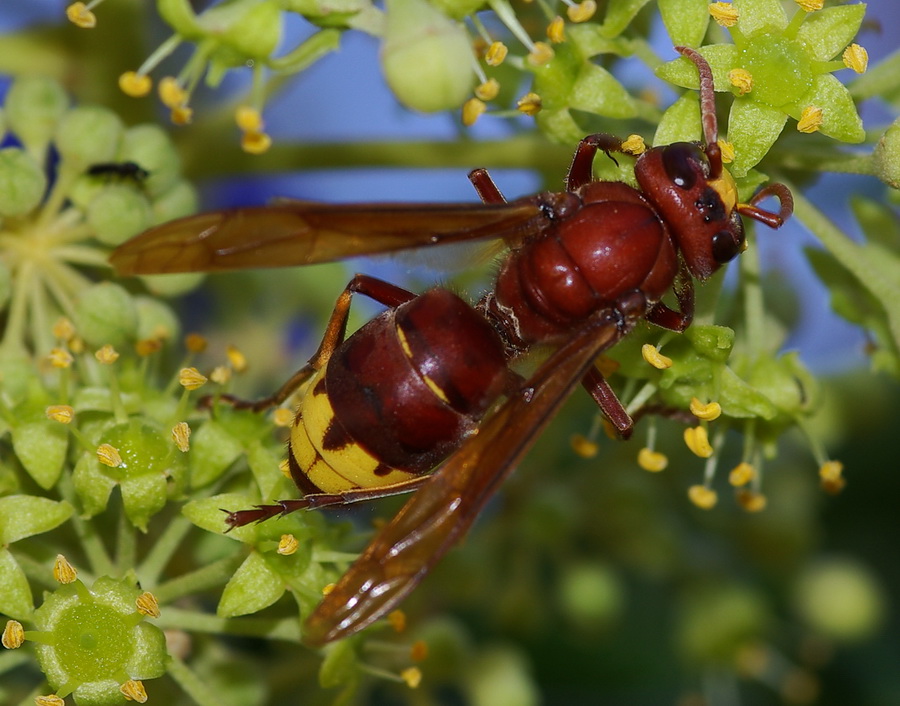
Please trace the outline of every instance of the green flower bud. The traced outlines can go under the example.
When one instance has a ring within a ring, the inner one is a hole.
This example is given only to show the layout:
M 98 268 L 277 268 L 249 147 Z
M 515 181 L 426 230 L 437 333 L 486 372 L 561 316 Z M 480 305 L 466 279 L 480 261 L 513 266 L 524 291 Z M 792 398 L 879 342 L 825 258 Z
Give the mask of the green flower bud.
M 178 318 L 167 304 L 154 298 L 145 296 L 140 296 L 135 298 L 138 319 L 137 340 L 160 339 L 171 341 L 180 337 L 180 324 Z
M 157 197 L 152 204 L 153 215 L 151 225 L 156 225 L 194 213 L 198 207 L 198 199 L 196 190 L 191 183 L 185 180 L 178 180 L 168 189 Z
M 72 693 L 79 706 L 102 706 L 125 703 L 119 688 L 128 679 L 145 680 L 164 675 L 168 658 L 163 632 L 149 623 L 135 605 L 142 591 L 123 580 L 101 577 L 89 589 L 79 580 L 61 586 L 48 595 L 43 605 L 34 612 L 37 633 L 29 636 L 35 643 L 35 654 L 52 689 Z
M 152 216 L 151 207 L 146 197 L 134 187 L 126 184 L 111 184 L 101 191 L 90 203 L 87 210 L 87 219 L 98 240 L 108 245 L 115 246 L 146 229 L 150 225 Z
M 900 189 L 900 118 L 889 127 L 876 145 L 873 156 L 875 175 L 885 183 L 895 189 Z
M 52 138 L 61 117 L 68 107 L 68 97 L 60 84 L 49 78 L 38 77 L 19 78 L 12 84 L 6 97 L 5 106 L 6 122 L 8 129 L 15 133 L 28 150 L 33 154 L 42 155 L 46 146 Z
M 435 112 L 459 108 L 468 96 L 473 83 L 472 52 L 467 34 L 462 25 L 444 15 L 424 0 L 388 0 L 386 4 L 387 14 L 385 35 L 381 57 L 383 71 L 389 85 L 399 101 L 408 107 L 424 112 Z
M 260 59 L 264 59 L 274 52 L 280 42 L 283 22 L 279 2 L 271 0 L 256 5 L 234 20 L 229 27 L 222 35 L 223 42 L 245 56 Z
M 731 661 L 740 647 L 764 634 L 770 618 L 767 606 L 761 596 L 747 587 L 736 585 L 712 585 L 690 591 L 681 607 L 677 635 L 681 653 L 686 657 L 701 663 Z
M 55 141 L 57 148 L 64 160 L 71 160 L 80 171 L 93 164 L 114 161 L 123 131 L 122 121 L 113 111 L 97 106 L 81 106 L 72 109 L 65 114 L 60 121 L 56 132 Z
M 141 124 L 126 130 L 122 138 L 118 156 L 119 160 L 134 162 L 147 171 L 149 175 L 143 183 L 144 189 L 152 198 L 169 191 L 180 179 L 181 163 L 175 148 L 166 132 L 159 126 L 151 124 Z
M 797 611 L 812 628 L 828 637 L 836 640 L 856 642 L 868 638 L 883 624 L 886 610 L 885 598 L 882 587 L 868 569 L 854 561 L 847 559 L 830 559 L 808 567 L 801 575 L 794 590 L 794 601 Z
M 107 344 L 120 348 L 127 342 L 134 339 L 137 329 L 137 312 L 133 300 L 126 290 L 117 285 L 108 282 L 98 284 L 84 291 L 76 307 L 76 328 L 89 346 L 98 347 Z
M 45 174 L 33 157 L 20 149 L 11 147 L 0 150 L 0 216 L 19 216 L 28 213 L 40 203 L 47 185 Z
M 457 20 L 462 20 L 466 17 L 478 11 L 487 4 L 486 0 L 433 0 L 431 4 L 447 16 Z
M 492 647 L 478 654 L 467 673 L 465 688 L 472 702 L 476 704 L 490 704 L 494 706 L 532 706 L 538 704 L 540 699 L 535 685 L 530 678 L 525 660 L 519 652 L 507 647 Z
M 624 591 L 621 580 L 608 566 L 594 563 L 584 563 L 565 567 L 558 590 L 561 609 L 573 625 L 580 627 L 602 627 L 620 615 L 624 605 Z

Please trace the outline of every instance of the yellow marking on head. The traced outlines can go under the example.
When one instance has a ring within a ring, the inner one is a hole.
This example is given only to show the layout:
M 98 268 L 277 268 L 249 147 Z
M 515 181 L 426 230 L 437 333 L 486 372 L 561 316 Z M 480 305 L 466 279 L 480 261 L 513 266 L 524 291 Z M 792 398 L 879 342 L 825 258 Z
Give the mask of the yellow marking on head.
M 433 379 L 426 375 L 423 375 L 422 378 L 425 383 L 434 394 L 445 404 L 449 404 L 449 399 L 446 394 Z
M 726 169 L 722 169 L 721 176 L 717 179 L 708 181 L 708 185 L 718 193 L 725 207 L 727 213 L 730 215 L 738 204 L 738 196 L 737 187 L 734 179 Z
M 404 353 L 408 359 L 412 360 L 412 351 L 405 333 L 402 328 L 396 325 L 396 332 L 400 342 L 401 347 Z

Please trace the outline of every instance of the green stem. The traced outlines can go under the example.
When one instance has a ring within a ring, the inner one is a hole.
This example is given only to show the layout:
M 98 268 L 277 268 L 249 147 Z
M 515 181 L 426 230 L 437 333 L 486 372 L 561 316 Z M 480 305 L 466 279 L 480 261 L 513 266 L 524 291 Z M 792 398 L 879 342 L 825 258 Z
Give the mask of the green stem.
M 154 590 L 165 567 L 179 549 L 184 538 L 193 526 L 191 522 L 181 514 L 170 520 L 163 533 L 154 543 L 152 548 L 136 570 L 137 575 L 141 578 L 142 585 L 149 590 Z
M 235 554 L 161 584 L 153 591 L 160 603 L 168 603 L 180 597 L 200 592 L 204 590 L 225 584 L 233 574 L 243 560 L 243 555 Z
M 803 196 L 801 191 L 787 182 L 794 195 L 794 214 L 816 237 L 827 250 L 864 286 L 868 289 L 884 308 L 895 344 L 900 346 L 900 281 L 897 277 L 895 259 L 880 257 L 876 249 L 862 247 L 847 236 L 817 208 Z
M 170 661 L 166 672 L 198 706 L 220 706 L 223 702 L 222 696 L 201 679 L 178 657 L 170 654 Z
M 116 559 L 118 575 L 122 576 L 135 564 L 136 556 L 136 530 L 129 520 L 126 513 L 123 508 L 119 515 L 117 538 Z
M 788 151 L 778 153 L 779 167 L 783 169 L 796 169 L 808 173 L 832 172 L 838 173 L 872 175 L 875 171 L 871 153 L 859 154 L 830 154 L 823 156 L 818 156 L 806 150 Z
M 52 569 L 49 564 L 38 560 L 25 553 L 11 550 L 12 553 L 21 569 L 28 578 L 39 585 L 43 588 L 50 591 L 54 590 L 60 586 L 53 577 Z
M 745 328 L 744 337 L 747 353 L 751 360 L 755 360 L 762 354 L 764 346 L 765 307 L 760 277 L 760 262 L 756 238 L 751 238 L 756 232 L 750 227 L 747 234 L 750 245 L 740 258 L 741 291 L 744 299 Z
M 179 629 L 191 632 L 214 634 L 223 634 L 279 640 L 297 643 L 301 642 L 300 624 L 295 616 L 276 620 L 244 617 L 239 619 L 218 617 L 214 615 L 171 607 L 165 607 L 154 623 L 164 629 Z

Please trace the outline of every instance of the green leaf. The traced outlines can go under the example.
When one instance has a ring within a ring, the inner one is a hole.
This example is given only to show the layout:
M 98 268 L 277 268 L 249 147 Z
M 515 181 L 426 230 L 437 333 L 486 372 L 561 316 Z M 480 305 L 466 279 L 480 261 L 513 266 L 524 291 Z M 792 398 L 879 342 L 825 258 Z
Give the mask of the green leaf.
M 175 32 L 185 39 L 201 39 L 205 33 L 204 29 L 200 26 L 191 6 L 189 0 L 157 0 L 157 10 L 162 19 L 170 25 Z
M 28 581 L 24 573 L 8 549 L 0 546 L 0 613 L 7 615 L 14 619 L 23 620 L 29 618 L 33 610 L 33 599 Z
M 660 121 L 653 139 L 653 145 L 664 145 L 682 141 L 693 141 L 700 140 L 702 136 L 699 101 L 695 93 L 687 93 L 680 98 L 666 110 Z
M 73 473 L 73 484 L 81 502 L 83 514 L 89 517 L 96 515 L 106 509 L 111 492 L 117 482 L 105 474 L 101 469 L 101 465 L 94 454 L 84 453 L 76 463 Z
M 536 115 L 536 123 L 543 134 L 553 141 L 559 144 L 571 145 L 576 143 L 585 136 L 584 129 L 579 126 L 567 108 L 553 110 L 543 110 Z
M 225 515 L 223 511 L 230 512 L 252 507 L 255 501 L 246 494 L 236 493 L 225 493 L 189 502 L 182 509 L 182 514 L 186 517 L 195 525 L 205 530 L 218 534 L 223 534 L 232 540 L 244 542 L 254 542 L 258 533 L 256 524 L 237 528 L 225 534 L 229 527 L 225 524 Z
M 68 432 L 64 424 L 44 419 L 18 425 L 12 428 L 12 439 L 14 452 L 30 476 L 44 489 L 49 489 L 55 485 L 61 474 L 68 447 Z
M 167 499 L 167 479 L 162 473 L 149 473 L 129 477 L 121 481 L 120 488 L 127 517 L 135 527 L 145 532 L 150 518 L 164 507 Z
M 202 424 L 191 436 L 190 470 L 191 486 L 196 488 L 205 486 L 218 478 L 243 452 L 243 445 L 224 427 L 212 419 Z
M 571 108 L 582 110 L 604 116 L 621 119 L 633 117 L 636 113 L 634 101 L 626 89 L 606 70 L 591 63 L 586 63 L 581 67 L 569 98 Z
M 787 16 L 779 0 L 734 0 L 733 4 L 739 14 L 738 27 L 743 34 L 749 37 L 756 34 L 771 33 L 780 33 L 787 25 L 788 21 Z
M 797 32 L 796 40 L 804 46 L 813 58 L 820 61 L 826 61 L 834 57 L 850 44 L 859 30 L 865 15 L 866 4 L 860 3 L 825 8 L 820 11 L 809 13 Z
M 722 92 L 730 90 L 730 82 L 727 74 L 738 65 L 739 51 L 735 45 L 729 44 L 713 44 L 701 47 L 698 51 L 707 61 L 712 71 L 715 90 Z M 662 64 L 655 69 L 655 74 L 661 79 L 678 86 L 694 90 L 699 90 L 699 76 L 696 65 L 684 56 Z
M 42 497 L 23 495 L 11 495 L 0 498 L 0 545 L 7 545 L 24 538 L 49 531 L 66 521 L 73 514 L 73 507 L 66 501 L 58 502 Z
M 338 687 L 354 679 L 358 671 L 358 661 L 355 649 L 355 642 L 351 640 L 342 640 L 325 647 L 325 655 L 319 670 L 319 684 L 322 688 L 327 689 Z
M 263 498 L 271 498 L 275 489 L 284 478 L 279 468 L 281 458 L 259 442 L 253 442 L 249 447 L 247 453 L 248 464 Z
M 735 161 L 729 166 L 729 170 L 735 178 L 743 177 L 765 156 L 780 134 L 787 119 L 786 115 L 780 110 L 746 99 L 735 99 L 731 109 L 728 125 L 728 140 L 732 142 L 735 150 Z
M 723 369 L 719 379 L 720 394 L 717 400 L 721 406 L 723 414 L 735 418 L 760 418 L 766 420 L 773 419 L 777 414 L 777 408 L 769 399 L 737 375 L 731 368 L 726 366 Z
M 216 612 L 219 617 L 233 617 L 257 612 L 271 605 L 279 599 L 285 590 L 284 582 L 269 566 L 260 552 L 254 550 L 237 570 L 225 587 Z
M 631 22 L 636 15 L 649 0 L 610 0 L 608 4 L 607 11 L 601 26 L 601 30 L 603 34 L 609 37 L 614 37 L 620 34 Z
M 696 47 L 700 44 L 705 35 L 710 18 L 708 0 L 659 0 L 658 4 L 662 20 L 674 45 Z
M 819 132 L 835 139 L 850 143 L 858 143 L 864 141 L 866 134 L 852 97 L 847 89 L 837 78 L 830 74 L 824 74 L 816 77 L 810 92 L 805 95 L 802 103 L 799 107 L 800 111 L 807 106 L 817 106 L 823 110 L 823 122 Z M 794 117 L 799 119 L 799 114 Z

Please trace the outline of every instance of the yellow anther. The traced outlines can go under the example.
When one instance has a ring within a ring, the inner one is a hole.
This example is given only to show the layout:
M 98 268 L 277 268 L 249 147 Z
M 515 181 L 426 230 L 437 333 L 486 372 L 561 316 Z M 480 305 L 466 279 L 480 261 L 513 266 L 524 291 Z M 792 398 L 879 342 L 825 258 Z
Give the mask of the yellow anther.
M 551 42 L 556 43 L 561 43 L 565 41 L 565 24 L 563 18 L 557 15 L 548 25 L 546 33 Z
M 688 496 L 691 502 L 696 506 L 702 509 L 710 509 L 716 505 L 718 499 L 716 491 L 704 485 L 692 485 L 688 490 Z
M 569 5 L 567 9 L 567 15 L 570 21 L 574 23 L 580 23 L 589 20 L 596 12 L 597 6 L 595 0 L 583 0 L 581 3 Z
M 462 124 L 468 127 L 472 126 L 477 120 L 486 110 L 486 104 L 476 96 L 466 101 L 462 108 Z
M 668 463 L 668 459 L 665 454 L 645 447 L 639 451 L 637 459 L 638 465 L 643 469 L 652 472 L 659 472 L 665 469 Z
M 288 408 L 280 407 L 275 410 L 273 414 L 273 421 L 276 426 L 281 427 L 289 427 L 293 425 L 296 415 L 294 411 Z
M 697 426 L 684 429 L 684 440 L 689 449 L 696 455 L 702 458 L 709 458 L 713 453 L 713 449 L 709 442 L 706 428 L 702 426 Z
M 336 587 L 336 583 L 330 583 L 325 585 L 322 589 L 322 595 L 325 596 L 329 595 Z
M 517 109 L 525 115 L 533 116 L 540 112 L 542 105 L 542 101 L 539 95 L 533 92 L 529 92 L 517 101 Z
M 101 364 L 110 365 L 118 360 L 119 354 L 112 345 L 106 344 L 95 352 L 95 357 Z
M 201 353 L 206 350 L 208 343 L 207 339 L 203 335 L 196 333 L 189 333 L 184 340 L 187 350 L 193 353 Z
M 146 357 L 155 353 L 161 349 L 163 344 L 160 338 L 141 339 L 135 343 L 135 350 L 138 355 L 142 357 Z
M 143 592 L 135 601 L 136 608 L 139 613 L 148 617 L 155 618 L 160 617 L 160 610 L 157 598 L 151 592 Z
M 203 375 L 194 367 L 187 367 L 189 368 L 184 368 L 179 371 L 178 380 L 179 384 L 188 390 L 195 390 L 201 387 L 207 382 L 207 378 Z
M 709 12 L 712 17 L 720 26 L 727 27 L 732 27 L 737 23 L 739 16 L 738 10 L 731 3 L 725 2 L 715 2 L 708 6 Z
M 85 345 L 83 339 L 76 335 L 68 341 L 68 347 L 71 352 L 75 354 L 79 354 L 85 351 Z
M 231 367 L 225 365 L 215 366 L 210 375 L 210 379 L 216 384 L 223 385 L 230 381 L 233 372 Z
M 152 81 L 149 76 L 132 71 L 127 71 L 119 76 L 118 83 L 120 90 L 127 95 L 131 97 L 142 97 L 147 95 L 150 91 L 152 87 Z
M 865 48 L 858 44 L 854 43 L 846 48 L 842 54 L 842 58 L 845 65 L 855 71 L 856 73 L 861 74 L 866 71 L 868 63 L 868 54 Z
M 492 78 L 477 86 L 474 92 L 476 97 L 482 101 L 489 101 L 494 99 L 498 95 L 500 87 L 499 83 L 496 79 Z
M 767 505 L 767 499 L 764 494 L 754 491 L 743 489 L 737 493 L 737 500 L 739 504 L 745 511 L 754 513 L 763 511 Z
M 753 78 L 751 73 L 745 69 L 741 68 L 736 68 L 729 71 L 727 76 L 731 85 L 737 88 L 739 95 L 743 96 L 751 91 L 753 87 Z
M 96 26 L 96 16 L 89 10 L 84 2 L 74 2 L 66 8 L 66 15 L 70 22 L 81 28 L 92 28 Z
M 733 143 L 720 138 L 717 142 L 720 148 L 723 163 L 732 163 L 735 158 L 735 151 Z
M 0 642 L 5 649 L 16 649 L 24 643 L 25 638 L 24 633 L 24 629 L 21 623 L 15 620 L 8 620 L 4 628 Z
M 652 366 L 660 370 L 670 368 L 673 364 L 672 359 L 661 354 L 657 348 L 653 345 L 648 343 L 643 345 L 641 351 L 643 359 Z
M 621 143 L 621 150 L 625 153 L 635 156 L 642 154 L 648 149 L 642 136 L 635 134 L 631 134 Z
M 386 616 L 389 623 L 396 633 L 400 633 L 405 632 L 407 625 L 407 620 L 405 612 L 399 609 L 398 609 L 391 612 Z
M 290 479 L 291 477 L 290 464 L 288 460 L 284 458 L 279 464 L 279 470 L 286 478 Z
M 823 9 L 824 4 L 824 0 L 795 0 L 798 6 L 803 10 L 807 12 L 812 12 Z
M 820 466 L 819 473 L 821 480 L 826 481 L 834 481 L 842 478 L 843 464 L 839 461 L 831 460 L 825 462 Z
M 258 132 L 263 130 L 264 124 L 260 111 L 252 106 L 243 105 L 237 108 L 235 112 L 235 121 L 240 130 L 247 132 Z
M 757 475 L 756 469 L 749 462 L 741 462 L 730 471 L 729 478 L 729 482 L 736 487 L 741 487 L 746 485 L 752 481 Z
M 417 662 L 424 661 L 428 655 L 428 647 L 426 642 L 420 639 L 415 641 L 410 648 L 410 659 Z
M 73 583 L 77 578 L 77 571 L 62 554 L 58 554 L 55 560 L 53 568 L 53 575 L 55 580 L 59 583 L 64 585 Z
M 35 706 L 65 706 L 65 700 L 54 694 L 49 694 L 47 695 L 39 695 L 34 698 Z
M 504 43 L 496 40 L 488 48 L 485 54 L 485 62 L 490 66 L 496 67 L 503 63 L 508 53 L 508 49 Z
M 190 447 L 191 428 L 186 422 L 182 421 L 174 425 L 171 432 L 171 437 L 176 446 L 181 452 L 186 453 Z
M 280 538 L 276 552 L 280 555 L 287 556 L 295 554 L 299 547 L 299 542 L 293 534 L 283 534 Z
M 690 404 L 690 410 L 693 415 L 702 420 L 709 421 L 717 419 L 722 414 L 721 406 L 716 402 L 702 403 L 697 397 L 692 397 Z
M 60 317 L 55 323 L 52 328 L 52 332 L 55 338 L 63 342 L 68 342 L 75 334 L 75 327 L 71 320 L 66 317 Z
M 46 417 L 49 419 L 64 424 L 70 424 L 74 418 L 75 412 L 72 406 L 66 405 L 49 405 L 45 411 Z
M 818 131 L 823 123 L 823 111 L 819 107 L 810 105 L 804 108 L 798 121 L 797 126 L 798 131 L 805 133 L 812 133 Z
M 171 122 L 176 125 L 186 125 L 191 123 L 193 112 L 191 108 L 185 105 L 171 108 L 170 117 Z
M 130 679 L 122 684 L 119 689 L 125 698 L 130 701 L 135 701 L 139 703 L 146 703 L 148 697 L 145 688 L 140 680 L 132 680 Z
M 544 42 L 534 42 L 534 45 L 527 57 L 528 62 L 533 66 L 541 66 L 549 62 L 554 56 L 554 52 L 551 46 Z
M 226 348 L 226 354 L 229 360 L 229 362 L 234 371 L 238 373 L 244 372 L 248 366 L 245 355 L 234 345 L 228 345 Z
M 57 368 L 61 369 L 70 367 L 73 361 L 73 357 L 69 351 L 63 348 L 52 348 L 47 357 L 47 358 L 51 366 Z
M 177 108 L 186 104 L 189 96 L 188 92 L 183 88 L 177 79 L 171 76 L 168 76 L 161 79 L 158 86 L 158 94 L 161 101 L 165 106 L 171 109 Z
M 415 689 L 420 685 L 422 678 L 422 671 L 417 667 L 409 667 L 401 671 L 400 676 L 410 689 Z
M 587 459 L 595 457 L 599 450 L 599 446 L 596 442 L 591 440 L 580 434 L 573 434 L 570 439 L 570 443 L 573 450 L 580 456 Z
M 103 443 L 97 447 L 96 454 L 99 461 L 103 464 L 110 467 L 119 467 L 123 465 L 123 460 L 117 448 L 107 443 Z
M 241 147 L 244 152 L 256 155 L 265 153 L 271 147 L 272 141 L 271 137 L 267 133 L 260 131 L 250 131 L 242 133 L 241 142 Z

